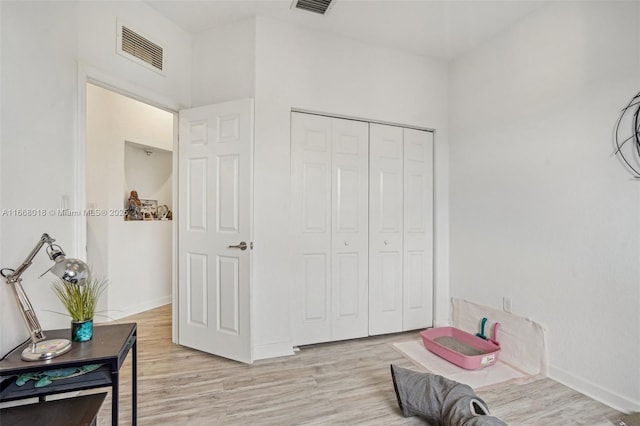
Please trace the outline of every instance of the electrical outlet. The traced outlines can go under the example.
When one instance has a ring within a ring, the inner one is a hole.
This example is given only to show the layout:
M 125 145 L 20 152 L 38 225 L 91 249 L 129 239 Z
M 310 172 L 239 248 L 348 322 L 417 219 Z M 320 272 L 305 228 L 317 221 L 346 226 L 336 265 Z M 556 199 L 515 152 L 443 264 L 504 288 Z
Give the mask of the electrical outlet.
M 512 301 L 510 297 L 503 297 L 503 311 L 510 313 L 512 312 Z

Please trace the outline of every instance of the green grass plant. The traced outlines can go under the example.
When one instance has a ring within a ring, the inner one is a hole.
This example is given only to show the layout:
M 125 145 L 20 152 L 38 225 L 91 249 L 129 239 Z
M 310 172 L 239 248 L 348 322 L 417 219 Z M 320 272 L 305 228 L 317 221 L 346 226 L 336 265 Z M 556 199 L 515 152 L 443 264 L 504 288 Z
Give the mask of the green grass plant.
M 101 295 L 105 290 L 108 284 L 108 279 L 88 277 L 86 285 L 82 286 L 75 284 L 69 283 L 61 279 L 54 280 L 52 288 L 54 292 L 66 308 L 73 321 L 81 321 L 90 320 L 94 318 L 96 306 Z

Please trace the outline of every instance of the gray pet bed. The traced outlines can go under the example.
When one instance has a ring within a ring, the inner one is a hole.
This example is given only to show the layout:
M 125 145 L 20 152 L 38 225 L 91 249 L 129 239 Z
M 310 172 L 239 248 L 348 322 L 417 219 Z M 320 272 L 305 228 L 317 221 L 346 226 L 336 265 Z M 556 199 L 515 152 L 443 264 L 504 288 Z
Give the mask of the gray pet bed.
M 485 402 L 477 396 L 470 386 L 453 381 L 438 375 L 418 372 L 391 365 L 391 374 L 399 406 L 404 416 L 419 416 L 425 418 L 432 426 L 507 426 L 504 422 L 497 417 L 491 416 Z

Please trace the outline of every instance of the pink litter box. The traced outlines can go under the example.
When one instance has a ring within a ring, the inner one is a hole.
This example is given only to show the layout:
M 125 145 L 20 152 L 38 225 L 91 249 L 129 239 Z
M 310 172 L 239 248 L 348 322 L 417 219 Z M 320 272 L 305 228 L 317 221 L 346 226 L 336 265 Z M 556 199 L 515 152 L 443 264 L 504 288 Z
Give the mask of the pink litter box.
M 498 322 L 494 326 L 494 333 L 493 338 L 487 340 L 454 327 L 441 327 L 424 330 L 420 334 L 422 338 L 425 348 L 448 361 L 458 366 L 468 370 L 475 370 L 490 366 L 497 362 L 499 353 L 501 349 L 497 340 Z

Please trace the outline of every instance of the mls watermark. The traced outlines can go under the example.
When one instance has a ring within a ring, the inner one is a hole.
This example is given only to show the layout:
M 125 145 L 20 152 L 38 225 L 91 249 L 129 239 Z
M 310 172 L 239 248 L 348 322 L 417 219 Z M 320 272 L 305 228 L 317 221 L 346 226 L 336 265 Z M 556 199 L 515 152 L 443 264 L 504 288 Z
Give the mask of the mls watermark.
M 43 217 L 47 216 L 52 217 L 78 217 L 82 216 L 93 217 L 121 217 L 126 216 L 128 210 L 124 209 L 61 209 L 43 209 L 21 208 L 12 208 L 10 209 L 2 209 L 1 214 L 2 217 Z

